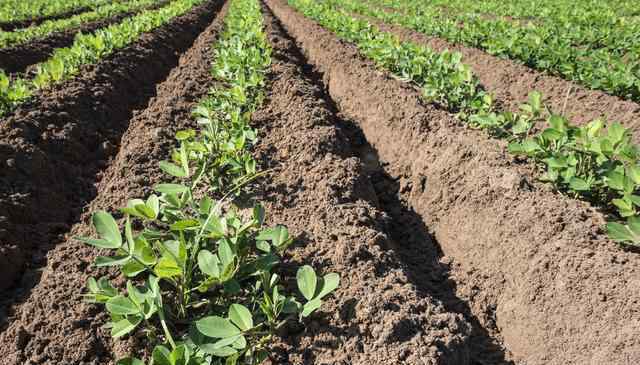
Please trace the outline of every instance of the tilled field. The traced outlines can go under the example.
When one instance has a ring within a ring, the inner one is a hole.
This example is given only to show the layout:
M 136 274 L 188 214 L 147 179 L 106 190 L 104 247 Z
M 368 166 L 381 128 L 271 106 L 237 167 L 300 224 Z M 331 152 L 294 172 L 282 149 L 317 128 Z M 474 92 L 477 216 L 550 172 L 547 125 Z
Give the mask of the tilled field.
M 611 211 L 559 192 L 539 180 L 536 163 L 507 153 L 507 142 L 489 137 L 486 132 L 465 127 L 451 111 L 424 100 L 417 86 L 399 79 L 364 57 L 356 46 L 341 39 L 282 0 L 265 0 L 261 4 L 263 27 L 271 58 L 265 77 L 265 97 L 250 118 L 259 138 L 251 150 L 261 173 L 235 203 L 244 208 L 259 203 L 265 206 L 267 226 L 285 225 L 295 239 L 278 272 L 284 277 L 296 277 L 295 266 L 308 265 L 323 273 L 339 273 L 340 285 L 316 312 L 299 323 L 278 326 L 266 364 L 640 364 L 640 264 L 637 250 L 611 242 L 604 228 Z M 115 340 L 103 326 L 110 319 L 103 307 L 83 300 L 87 278 L 106 274 L 121 289 L 127 280 L 115 270 L 97 268 L 91 263 L 102 252 L 75 239 L 93 235 L 92 214 L 101 209 L 113 212 L 133 197 L 149 197 L 155 185 L 164 181 L 159 163 L 171 156 L 177 131 L 199 126 L 191 113 L 201 100 L 221 86 L 210 75 L 216 55 L 212 47 L 225 36 L 225 23 L 232 1 L 210 0 L 142 37 L 132 45 L 119 50 L 72 79 L 40 91 L 0 122 L 0 273 L 0 364 L 113 364 L 125 356 L 156 357 L 149 335 L 139 331 Z M 603 115 L 621 122 L 637 138 L 638 105 L 487 54 L 372 20 L 382 29 L 437 50 L 456 49 L 500 105 L 515 111 L 533 88 L 544 92 L 546 104 L 563 110 L 579 125 Z M 17 52 L 3 68 L 18 73 L 49 56 L 51 49 L 70 44 L 73 31 L 2 52 Z M 111 19 L 82 27 L 86 32 L 120 20 Z

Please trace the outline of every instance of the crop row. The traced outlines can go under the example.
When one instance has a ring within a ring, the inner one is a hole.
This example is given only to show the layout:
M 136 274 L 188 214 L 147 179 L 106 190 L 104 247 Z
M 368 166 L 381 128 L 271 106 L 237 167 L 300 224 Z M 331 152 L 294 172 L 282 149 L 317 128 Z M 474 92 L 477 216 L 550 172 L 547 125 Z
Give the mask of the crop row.
M 290 294 L 290 278 L 282 278 L 275 272 L 283 253 L 293 241 L 284 225 L 264 227 L 265 209 L 257 202 L 249 217 L 239 213 L 232 200 L 247 190 L 250 183 L 265 173 L 258 171 L 250 151 L 257 138 L 257 133 L 250 125 L 251 115 L 264 99 L 265 76 L 271 61 L 271 50 L 263 30 L 261 10 L 257 0 L 232 0 L 225 21 L 225 30 L 214 47 L 212 74 L 214 86 L 193 112 L 199 129 L 178 131 L 175 136 L 178 144 L 167 161 L 162 161 L 159 167 L 166 175 L 166 181 L 153 187 L 156 192 L 145 199 L 132 199 L 119 212 L 124 215 L 124 235 L 112 214 L 102 211 L 95 212 L 92 219 L 99 238 L 80 238 L 90 245 L 115 251 L 115 256 L 99 256 L 94 263 L 98 267 L 117 266 L 128 279 L 124 290 L 118 290 L 105 277 L 89 280 L 86 298 L 93 303 L 103 303 L 112 318 L 107 325 L 115 338 L 137 331 L 145 334 L 154 347 L 150 363 L 158 365 L 260 364 L 268 355 L 271 341 L 277 330 L 289 321 L 306 317 L 320 307 L 323 299 L 339 285 L 339 276 L 332 273 L 319 278 L 310 266 L 299 267 L 295 280 L 300 295 Z M 119 365 L 140 365 L 144 362 L 136 358 L 118 360 Z
M 493 0 L 478 2 L 474 2 L 467 0 L 424 0 L 423 5 L 428 6 L 440 6 L 454 11 L 479 13 L 488 15 L 505 16 L 517 19 L 531 19 L 542 22 L 569 21 L 575 24 L 591 24 L 596 25 L 613 24 L 625 24 L 625 18 L 640 14 L 635 0 L 627 0 L 612 2 L 607 2 L 596 0 L 583 0 L 578 3 L 568 0 L 543 0 L 534 2 L 521 0 L 508 2 Z
M 358 1 L 357 12 L 412 29 L 430 36 L 436 36 L 451 42 L 481 49 L 490 54 L 520 61 L 529 67 L 544 71 L 579 83 L 591 88 L 605 91 L 611 94 L 636 101 L 640 101 L 640 58 L 632 52 L 624 56 L 612 54 L 605 48 L 599 49 L 586 49 L 572 46 L 570 41 L 552 35 L 548 25 L 517 27 L 510 21 L 499 19 L 486 19 L 473 15 L 444 15 L 440 9 L 424 9 L 418 4 L 404 0 L 368 0 L 366 4 Z M 383 10 L 383 6 L 394 11 Z M 378 5 L 373 8 L 370 4 Z
M 586 4 L 581 2 L 577 7 L 574 2 L 564 2 L 565 11 L 558 9 L 558 4 L 546 4 L 552 6 L 544 13 L 548 16 L 538 17 L 533 19 L 523 14 L 531 14 L 523 10 L 531 8 L 529 3 L 497 2 L 498 1 L 478 2 L 467 0 L 458 0 L 447 3 L 445 11 L 473 16 L 486 17 L 501 17 L 508 16 L 516 19 L 510 22 L 513 24 L 535 29 L 538 34 L 544 32 L 546 38 L 551 37 L 563 39 L 573 46 L 580 46 L 589 49 L 597 49 L 604 48 L 620 57 L 628 53 L 636 54 L 639 50 L 640 30 L 640 22 L 632 21 L 620 16 L 604 2 Z M 433 1 L 423 0 L 421 10 L 434 6 Z
M 497 110 L 490 95 L 482 90 L 477 79 L 468 67 L 462 63 L 460 54 L 446 51 L 439 53 L 424 47 L 401 41 L 393 35 L 380 31 L 365 20 L 353 18 L 339 7 L 356 3 L 350 0 L 317 2 L 309 0 L 289 0 L 289 4 L 345 40 L 355 43 L 363 54 L 401 79 L 412 82 L 422 89 L 423 97 L 430 102 L 438 102 L 453 112 L 471 127 L 487 130 L 493 136 L 508 139 L 510 153 L 526 156 L 536 162 L 541 171 L 541 180 L 552 183 L 557 189 L 573 196 L 582 198 L 610 210 L 615 218 L 607 224 L 610 237 L 614 240 L 628 244 L 640 245 L 640 219 L 638 215 L 640 182 L 639 149 L 631 140 L 630 132 L 617 123 L 612 123 L 607 128 L 604 120 L 595 120 L 583 126 L 574 126 L 566 118 L 547 109 L 541 102 L 542 96 L 534 91 L 530 93 L 529 102 L 521 106 L 521 112 L 515 113 Z M 627 219 L 627 225 L 618 222 L 622 217 Z
M 0 22 L 5 23 L 23 21 L 38 18 L 49 17 L 59 15 L 78 9 L 88 9 L 112 2 L 114 0 L 32 0 L 28 1 L 20 0 L 5 0 L 0 3 Z
M 36 39 L 43 38 L 55 32 L 59 32 L 78 27 L 86 23 L 106 19 L 118 15 L 130 12 L 136 12 L 158 2 L 158 0 L 131 0 L 126 2 L 103 5 L 93 10 L 63 19 L 51 20 L 25 28 L 18 29 L 12 32 L 0 32 L 0 48 L 20 45 Z
M 0 69 L 0 117 L 10 112 L 30 98 L 35 91 L 46 88 L 76 75 L 84 65 L 94 64 L 112 53 L 116 50 L 128 46 L 138 39 L 141 34 L 157 28 L 167 23 L 176 17 L 184 14 L 192 8 L 206 0 L 175 0 L 167 6 L 128 18 L 121 22 L 99 30 L 92 34 L 78 34 L 74 42 L 70 47 L 56 49 L 52 57 L 46 61 L 36 65 L 36 70 L 34 78 L 27 78 L 19 76 L 12 78 L 6 75 Z

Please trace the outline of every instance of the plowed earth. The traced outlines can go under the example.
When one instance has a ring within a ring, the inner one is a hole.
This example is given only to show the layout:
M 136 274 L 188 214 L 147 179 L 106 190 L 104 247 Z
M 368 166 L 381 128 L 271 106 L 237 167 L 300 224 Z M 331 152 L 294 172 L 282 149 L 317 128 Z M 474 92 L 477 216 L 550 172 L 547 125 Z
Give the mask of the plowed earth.
M 280 333 L 270 364 L 364 365 L 567 364 L 640 364 L 640 264 L 636 253 L 626 251 L 607 240 L 602 228 L 605 216 L 587 204 L 559 195 L 535 180 L 532 166 L 507 155 L 504 144 L 461 126 L 451 114 L 422 102 L 418 91 L 377 69 L 348 44 L 289 7 L 284 0 L 266 0 L 263 8 L 266 31 L 273 53 L 265 101 L 252 118 L 260 138 L 253 153 L 269 174 L 254 183 L 250 197 L 266 204 L 268 221 L 287 225 L 297 240 L 285 261 L 311 264 L 322 272 L 335 271 L 341 274 L 341 285 L 320 312 L 300 325 L 291 325 Z M 91 235 L 90 212 L 123 206 L 128 198 L 146 196 L 161 176 L 157 162 L 167 158 L 175 131 L 192 125 L 190 111 L 211 85 L 211 48 L 221 30 L 226 8 L 221 0 L 213 0 L 154 32 L 72 80 L 41 94 L 0 125 L 0 283 L 3 289 L 0 364 L 111 364 L 120 356 L 132 353 L 149 354 L 144 338 L 136 336 L 115 343 L 101 326 L 107 317 L 99 307 L 82 302 L 81 294 L 87 277 L 106 274 L 89 265 L 99 252 L 73 239 L 74 235 Z M 588 108 L 574 114 L 587 118 Z M 295 274 L 286 262 L 281 270 Z

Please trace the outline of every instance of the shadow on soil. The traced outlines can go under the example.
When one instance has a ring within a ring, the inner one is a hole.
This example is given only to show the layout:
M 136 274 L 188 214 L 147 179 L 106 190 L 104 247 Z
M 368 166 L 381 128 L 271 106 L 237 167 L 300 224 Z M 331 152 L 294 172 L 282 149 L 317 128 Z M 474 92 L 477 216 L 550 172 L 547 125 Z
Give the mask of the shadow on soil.
M 468 303 L 456 296 L 456 284 L 449 277 L 449 267 L 440 261 L 443 255 L 436 241 L 430 234 L 422 218 L 402 201 L 399 181 L 388 174 L 381 163 L 376 152 L 366 139 L 362 131 L 355 123 L 341 118 L 339 108 L 326 91 L 316 97 L 323 99 L 335 116 L 335 124 L 350 139 L 352 149 L 345 151 L 345 157 L 353 157 L 354 153 L 363 161 L 365 172 L 374 187 L 378 201 L 369 202 L 387 213 L 389 219 L 383 223 L 395 244 L 394 251 L 398 256 L 409 279 L 422 296 L 439 298 L 448 311 L 462 314 L 473 327 L 470 341 L 471 363 L 475 365 L 506 365 L 515 363 L 507 360 L 505 349 L 501 345 L 479 321 L 472 313 Z M 288 52 L 290 57 L 287 61 L 294 60 L 301 67 L 304 77 L 326 90 L 322 75 L 308 61 L 298 47 L 289 47 Z M 331 333 L 340 338 L 359 336 L 359 328 L 336 328 L 330 325 L 328 321 L 320 317 L 314 325 L 320 329 Z M 339 314 L 345 319 L 353 315 L 356 303 L 345 303 Z M 294 39 L 287 34 L 279 20 L 275 18 L 276 26 L 291 44 L 296 44 Z M 313 352 L 309 349 L 305 356 L 305 364 L 314 364 Z M 336 348 L 337 344 L 327 343 L 316 343 L 319 347 Z M 269 14 L 269 9 L 262 9 Z M 278 57 L 276 52 L 273 57 Z

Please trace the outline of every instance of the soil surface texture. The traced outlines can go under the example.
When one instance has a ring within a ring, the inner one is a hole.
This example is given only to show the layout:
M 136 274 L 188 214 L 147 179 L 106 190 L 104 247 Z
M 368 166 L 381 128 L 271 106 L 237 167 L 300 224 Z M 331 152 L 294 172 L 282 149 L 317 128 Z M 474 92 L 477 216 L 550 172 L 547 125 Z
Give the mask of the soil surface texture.
M 505 358 L 519 364 L 630 364 L 640 362 L 640 340 L 631 334 L 640 332 L 640 315 L 636 307 L 640 300 L 640 264 L 636 253 L 625 251 L 607 239 L 603 229 L 604 216 L 587 204 L 553 192 L 532 177 L 533 167 L 509 156 L 503 143 L 460 125 L 452 115 L 422 102 L 416 90 L 380 71 L 370 62 L 363 59 L 353 45 L 341 41 L 279 0 L 267 0 L 269 6 L 321 74 L 328 93 L 342 113 L 353 121 L 371 147 L 368 155 L 379 162 L 378 190 L 387 193 L 378 200 L 396 197 L 406 208 L 405 214 L 412 214 L 437 243 L 442 251 L 440 261 L 450 267 L 457 295 L 467 301 L 472 315 L 491 336 L 502 341 L 506 349 Z M 430 266 L 420 264 L 425 248 L 420 249 L 408 240 L 406 249 L 399 250 L 416 276 L 429 274 Z M 401 216 L 402 212 L 391 212 L 390 216 Z
M 83 214 L 85 206 L 97 195 L 95 183 L 101 176 L 109 161 L 118 151 L 122 135 L 127 129 L 134 110 L 144 108 L 152 96 L 156 95 L 156 84 L 164 80 L 178 62 L 179 56 L 193 44 L 194 40 L 213 19 L 222 2 L 213 0 L 196 8 L 153 32 L 144 35 L 134 45 L 118 52 L 97 65 L 86 68 L 80 76 L 42 92 L 0 123 L 0 220 L 2 224 L 0 231 L 0 290 L 26 287 L 20 280 L 25 269 L 35 269 L 46 264 L 46 254 Z M 15 296 L 6 292 L 3 299 L 10 299 Z
M 278 364 L 468 364 L 470 325 L 461 314 L 451 312 L 431 293 L 422 291 L 407 275 L 394 249 L 396 245 L 386 231 L 388 216 L 377 207 L 378 203 L 373 186 L 366 176 L 362 161 L 356 156 L 348 136 L 341 127 L 343 123 L 335 111 L 332 100 L 325 94 L 315 74 L 293 42 L 284 32 L 269 11 L 264 11 L 268 36 L 274 50 L 267 101 L 254 115 L 253 121 L 260 132 L 261 141 L 255 150 L 263 168 L 275 170 L 259 187 L 258 196 L 265 204 L 270 223 L 286 224 L 297 239 L 290 259 L 300 264 L 310 264 L 324 273 L 337 271 L 341 276 L 341 284 L 333 298 L 326 303 L 322 312 L 305 323 L 305 329 L 289 327 L 271 363 Z
M 116 209 L 125 205 L 128 199 L 147 196 L 152 186 L 163 177 L 157 162 L 166 159 L 175 142 L 173 138 L 174 132 L 191 124 L 190 114 L 197 101 L 205 95 L 211 84 L 210 67 L 212 59 L 212 47 L 221 29 L 225 8 L 220 11 L 221 1 L 208 4 L 182 17 L 165 30 L 152 36 L 162 38 L 162 34 L 179 34 L 192 40 L 183 46 L 188 48 L 166 79 L 159 84 L 147 106 L 134 112 L 122 137 L 122 141 L 105 170 L 96 176 L 94 188 L 96 192 L 95 198 L 83 210 L 79 223 L 75 224 L 58 245 L 50 250 L 46 256 L 47 265 L 41 269 L 28 271 L 29 277 L 23 280 L 24 285 L 33 285 L 19 302 L 14 303 L 9 312 L 9 321 L 0 337 L 0 357 L 8 364 L 113 364 L 114 360 L 142 347 L 135 345 L 137 338 L 112 343 L 108 330 L 101 328 L 107 317 L 101 307 L 83 302 L 81 295 L 88 277 L 106 274 L 90 266 L 99 251 L 78 241 L 72 237 L 93 235 L 90 223 L 91 212 L 104 208 L 117 216 Z M 197 35 L 197 28 L 206 27 L 194 43 L 192 34 Z M 180 24 L 189 24 L 196 29 L 191 29 Z M 164 42 L 169 43 L 170 38 L 164 37 Z M 175 33 L 181 28 L 183 33 Z

